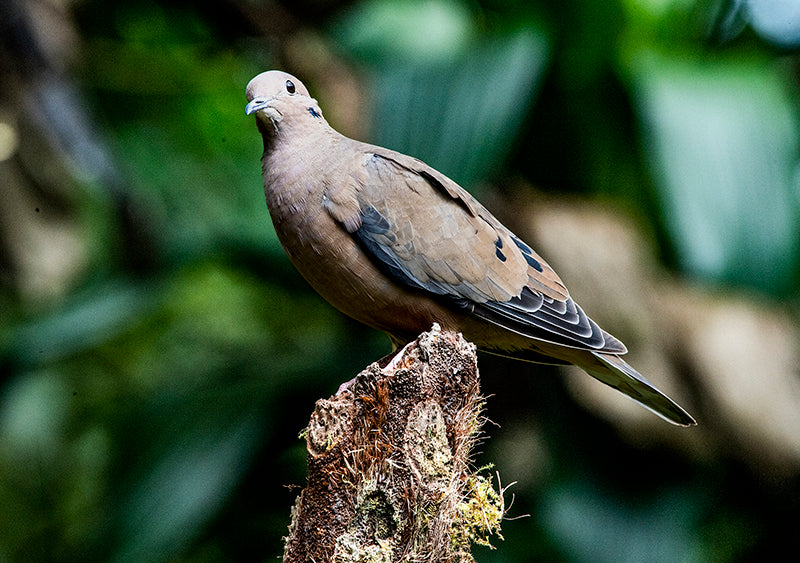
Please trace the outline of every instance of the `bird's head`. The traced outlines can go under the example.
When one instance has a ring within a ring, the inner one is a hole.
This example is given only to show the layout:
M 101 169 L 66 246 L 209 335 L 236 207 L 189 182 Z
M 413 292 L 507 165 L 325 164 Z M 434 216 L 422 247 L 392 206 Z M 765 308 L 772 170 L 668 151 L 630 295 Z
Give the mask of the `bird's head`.
M 255 114 L 259 128 L 263 134 L 275 137 L 286 123 L 295 122 L 299 119 L 308 120 L 323 120 L 320 108 L 316 100 L 312 98 L 304 85 L 296 77 L 281 71 L 273 70 L 259 74 L 249 82 L 246 88 L 246 95 L 248 102 L 245 108 L 246 115 Z

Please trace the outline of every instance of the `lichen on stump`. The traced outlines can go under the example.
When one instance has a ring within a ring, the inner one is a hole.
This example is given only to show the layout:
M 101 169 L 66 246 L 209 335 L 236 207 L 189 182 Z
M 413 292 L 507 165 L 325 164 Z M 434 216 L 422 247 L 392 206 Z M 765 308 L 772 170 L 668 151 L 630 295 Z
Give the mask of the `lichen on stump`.
M 410 345 L 385 369 L 374 363 L 358 375 L 348 389 L 317 403 L 305 435 L 308 453 L 308 481 L 292 509 L 292 519 L 285 545 L 284 561 L 382 562 L 409 561 L 473 561 L 469 551 L 470 543 L 488 544 L 490 535 L 498 535 L 504 508 L 502 497 L 485 477 L 473 473 L 470 456 L 483 421 L 475 347 L 458 334 L 442 331 L 436 325 Z

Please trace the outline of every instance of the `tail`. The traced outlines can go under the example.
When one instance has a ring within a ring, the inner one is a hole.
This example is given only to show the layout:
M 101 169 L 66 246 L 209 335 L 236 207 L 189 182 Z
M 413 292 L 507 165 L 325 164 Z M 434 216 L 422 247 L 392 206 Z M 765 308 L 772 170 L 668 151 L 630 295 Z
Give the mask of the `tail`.
M 579 362 L 578 366 L 600 381 L 618 390 L 649 410 L 671 423 L 681 426 L 691 426 L 696 424 L 695 419 L 676 403 L 654 386 L 633 368 L 617 355 L 598 352 L 590 352 L 596 361 Z

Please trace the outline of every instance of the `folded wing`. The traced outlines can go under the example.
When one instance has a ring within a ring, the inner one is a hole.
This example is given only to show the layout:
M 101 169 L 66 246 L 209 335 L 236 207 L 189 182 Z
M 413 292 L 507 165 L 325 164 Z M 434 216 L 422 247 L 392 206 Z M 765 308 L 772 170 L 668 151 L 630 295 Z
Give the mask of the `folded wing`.
M 625 353 L 624 345 L 593 322 L 572 299 L 555 271 L 526 244 L 505 227 L 464 189 L 418 160 L 388 151 L 367 153 L 353 186 L 331 188 L 326 195 L 326 207 L 352 234 L 383 270 L 404 285 L 436 295 L 470 314 L 524 336 L 565 346 L 611 353 Z

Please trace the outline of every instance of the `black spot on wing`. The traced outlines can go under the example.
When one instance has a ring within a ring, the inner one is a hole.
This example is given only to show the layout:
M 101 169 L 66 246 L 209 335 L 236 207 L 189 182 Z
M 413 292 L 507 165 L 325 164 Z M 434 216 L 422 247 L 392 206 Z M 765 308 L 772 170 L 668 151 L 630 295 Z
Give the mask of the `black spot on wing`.
M 523 253 L 523 255 L 527 263 L 536 270 L 540 272 L 544 271 L 540 263 L 535 259 L 531 256 Z
M 515 236 L 512 236 L 512 239 L 516 246 L 524 253 L 529 255 L 533 252 L 531 248 L 525 243 Z
M 516 246 L 521 250 L 526 261 L 531 267 L 540 272 L 542 272 L 543 268 L 541 264 L 532 256 L 533 252 L 531 248 L 526 244 L 515 236 L 512 236 L 512 239 Z
M 501 249 L 503 248 L 503 244 L 502 239 L 498 236 L 495 242 L 496 249 L 495 253 L 497 258 L 503 262 L 504 262 L 508 259 L 506 257 L 503 253 Z

